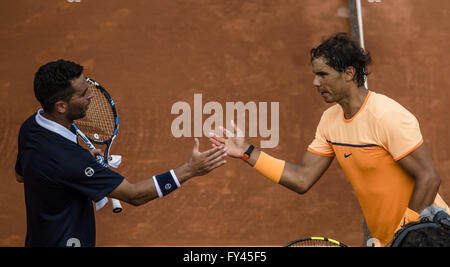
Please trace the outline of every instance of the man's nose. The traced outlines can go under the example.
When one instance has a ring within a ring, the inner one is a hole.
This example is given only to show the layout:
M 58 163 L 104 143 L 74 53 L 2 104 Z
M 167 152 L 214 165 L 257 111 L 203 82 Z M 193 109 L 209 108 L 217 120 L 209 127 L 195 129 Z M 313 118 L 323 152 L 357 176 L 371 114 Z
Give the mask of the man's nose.
M 315 87 L 319 87 L 320 86 L 320 82 L 318 77 L 319 76 L 315 75 L 313 81 L 313 86 Z
M 91 89 L 88 89 L 87 96 L 88 94 L 88 99 L 92 99 L 94 96 L 94 95 Z

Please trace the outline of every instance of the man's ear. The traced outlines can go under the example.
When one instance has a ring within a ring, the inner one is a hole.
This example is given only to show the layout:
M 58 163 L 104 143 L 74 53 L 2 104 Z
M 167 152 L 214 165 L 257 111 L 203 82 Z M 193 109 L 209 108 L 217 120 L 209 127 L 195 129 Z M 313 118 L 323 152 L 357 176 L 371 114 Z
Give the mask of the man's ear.
M 67 110 L 68 105 L 67 102 L 63 101 L 64 100 L 61 100 L 57 101 L 54 105 L 54 110 L 59 113 L 65 113 Z
M 355 80 L 356 73 L 356 69 L 352 66 L 350 66 L 345 69 L 343 75 L 344 73 L 344 80 L 347 82 Z

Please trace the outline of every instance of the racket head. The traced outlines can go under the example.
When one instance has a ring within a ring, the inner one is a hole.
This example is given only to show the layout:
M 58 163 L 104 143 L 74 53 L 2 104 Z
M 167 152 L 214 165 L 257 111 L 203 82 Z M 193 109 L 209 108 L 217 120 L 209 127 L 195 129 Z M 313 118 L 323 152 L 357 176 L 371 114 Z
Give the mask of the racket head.
M 109 145 L 113 140 L 117 134 L 119 126 L 118 115 L 116 107 L 111 97 L 104 87 L 97 82 L 90 78 L 86 77 L 86 81 L 88 82 L 89 89 L 92 93 L 94 95 L 91 101 L 85 117 L 82 118 L 75 121 L 75 123 L 78 127 L 92 143 L 102 145 Z
M 336 240 L 324 237 L 310 237 L 306 238 L 299 239 L 292 241 L 285 245 L 285 247 L 347 247 L 346 245 Z

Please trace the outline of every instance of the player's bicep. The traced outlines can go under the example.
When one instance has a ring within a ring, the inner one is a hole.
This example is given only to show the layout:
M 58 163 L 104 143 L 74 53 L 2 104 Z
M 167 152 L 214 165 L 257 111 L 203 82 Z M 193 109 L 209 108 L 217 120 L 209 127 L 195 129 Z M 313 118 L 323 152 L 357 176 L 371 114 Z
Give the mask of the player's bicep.
M 304 193 L 310 189 L 320 178 L 330 165 L 334 158 L 334 157 L 323 156 L 313 153 L 307 150 L 304 154 L 300 165 L 290 164 L 292 163 L 286 163 L 282 176 L 280 183 L 289 188 L 299 193 Z
M 334 158 L 334 156 L 327 156 L 321 155 L 307 151 L 306 151 L 303 157 L 302 162 L 300 166 L 300 171 L 305 175 L 314 179 L 320 178 L 325 171 L 327 170 Z
M 422 145 L 405 157 L 397 161 L 399 164 L 415 181 L 414 189 L 410 199 L 408 207 L 415 212 L 419 213 L 429 205 L 431 205 L 436 198 L 441 180 L 439 175 L 433 163 L 431 156 L 426 148 L 425 144 Z
M 434 176 L 437 172 L 433 162 L 431 156 L 426 147 L 424 143 L 408 155 L 397 161 L 402 168 L 412 177 L 416 179 L 421 177 L 425 177 Z

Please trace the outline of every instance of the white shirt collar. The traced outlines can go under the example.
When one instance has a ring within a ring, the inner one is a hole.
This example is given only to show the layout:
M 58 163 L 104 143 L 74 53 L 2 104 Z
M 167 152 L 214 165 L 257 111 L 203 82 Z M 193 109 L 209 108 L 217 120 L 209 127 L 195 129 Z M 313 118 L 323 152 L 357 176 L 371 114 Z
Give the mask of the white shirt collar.
M 37 123 L 42 127 L 48 130 L 58 134 L 71 141 L 75 143 L 77 143 L 77 137 L 75 134 L 65 127 L 53 121 L 48 119 L 41 115 L 43 111 L 43 109 L 39 109 L 35 117 Z

